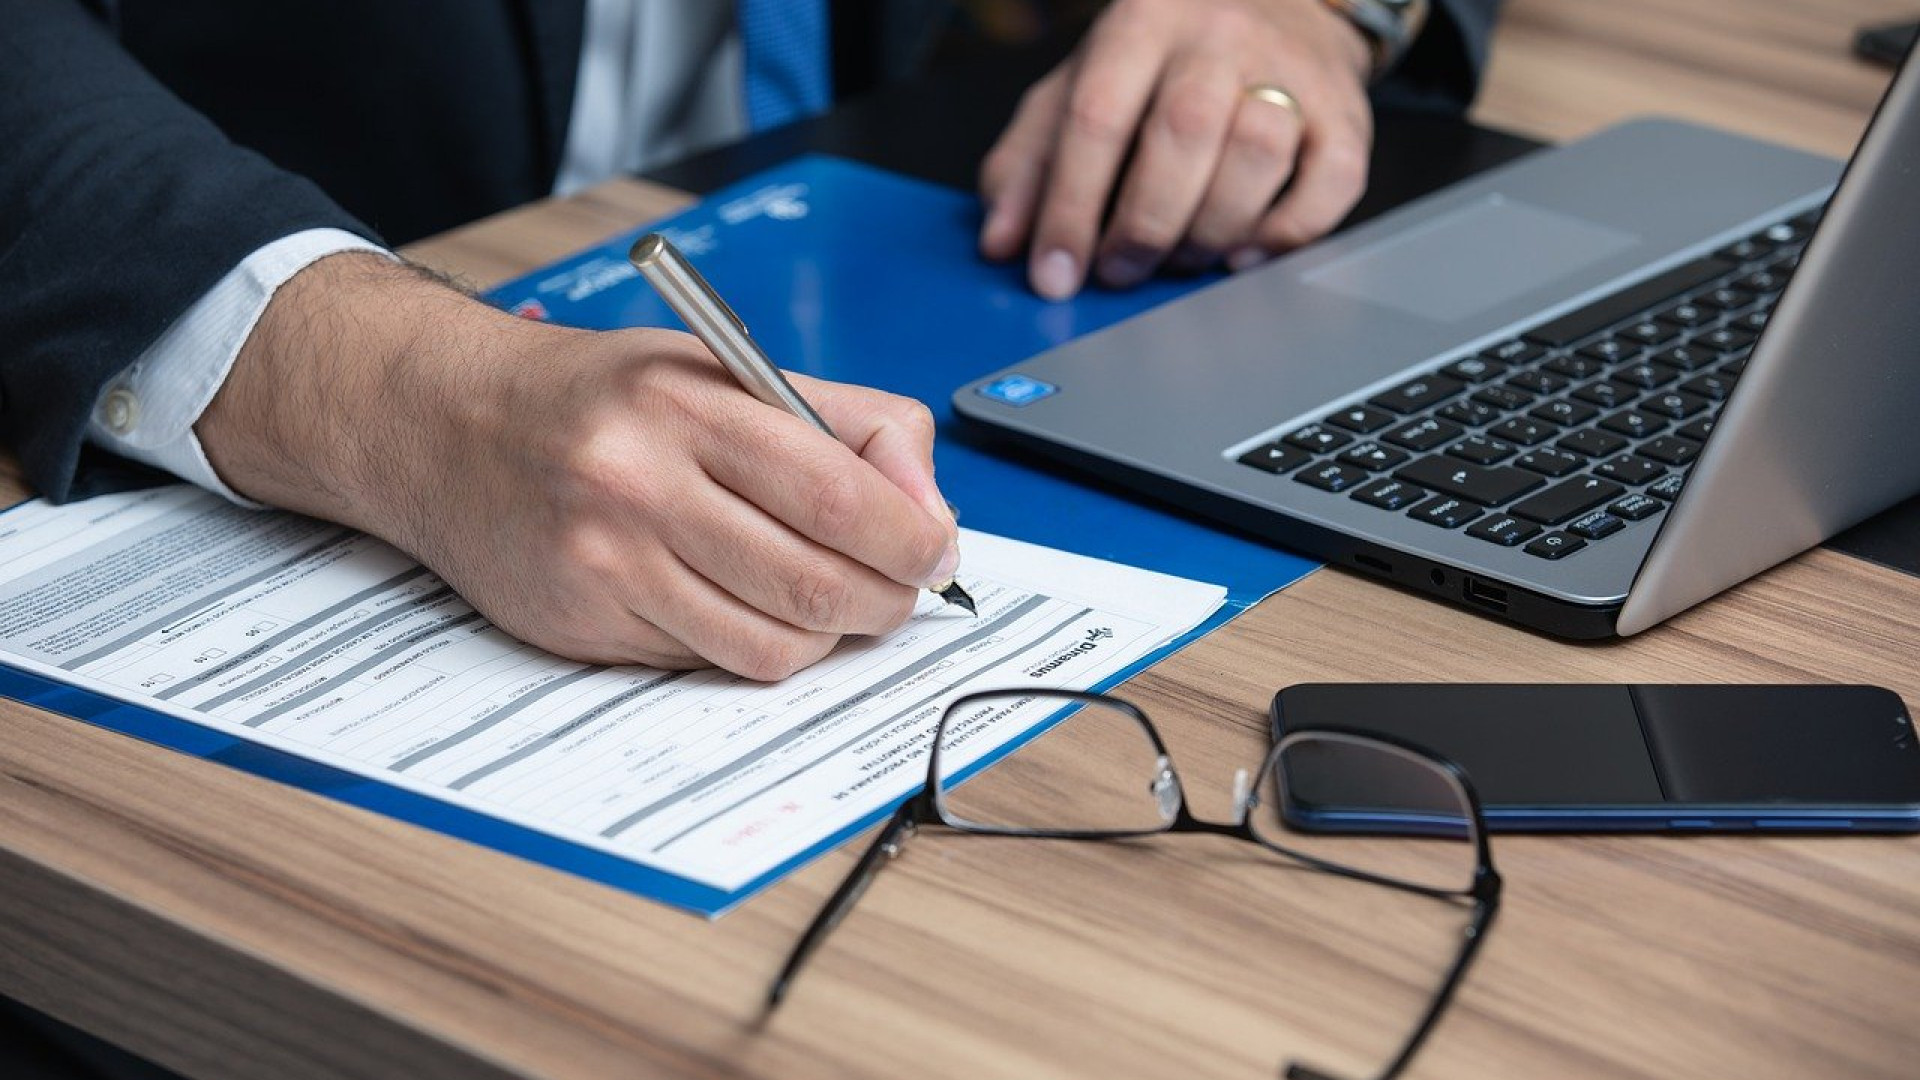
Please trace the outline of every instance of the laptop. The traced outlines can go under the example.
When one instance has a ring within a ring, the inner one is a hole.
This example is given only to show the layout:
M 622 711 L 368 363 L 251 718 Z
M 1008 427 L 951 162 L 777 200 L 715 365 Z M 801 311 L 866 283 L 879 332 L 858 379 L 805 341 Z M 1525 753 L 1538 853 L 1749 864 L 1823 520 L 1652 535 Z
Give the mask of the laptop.
M 1635 121 L 1481 174 L 1309 247 L 963 386 L 952 399 L 962 421 L 1318 558 L 1563 637 L 1589 639 L 1636 634 L 1919 491 L 1920 487 L 1920 67 L 1909 55 L 1845 171 L 1830 159 L 1661 118 Z

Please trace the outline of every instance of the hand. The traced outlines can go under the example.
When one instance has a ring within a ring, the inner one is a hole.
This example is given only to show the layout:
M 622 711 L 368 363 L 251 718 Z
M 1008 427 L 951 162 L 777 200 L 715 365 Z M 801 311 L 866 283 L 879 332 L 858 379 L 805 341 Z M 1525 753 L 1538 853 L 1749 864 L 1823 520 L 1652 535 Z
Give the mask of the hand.
M 1137 285 L 1165 262 L 1184 270 L 1201 270 L 1223 258 L 1236 270 L 1322 235 L 1344 218 L 1364 189 L 1373 126 L 1366 88 L 1372 54 L 1359 31 L 1320 0 L 1114 0 L 1071 57 L 1027 91 L 1013 119 L 983 163 L 980 188 L 989 209 L 979 243 L 988 258 L 1008 259 L 1028 249 L 1030 283 L 1044 297 L 1063 300 L 1079 290 L 1089 271 L 1112 288 Z M 1260 83 L 1281 87 L 1299 103 L 1298 111 L 1247 96 L 1247 88 Z M 1103 230 L 1100 220 L 1111 202 L 1113 214 Z
M 881 634 L 906 620 L 921 587 L 946 581 L 957 563 L 956 528 L 932 479 L 932 416 L 917 402 L 870 390 L 793 377 L 845 444 L 743 392 L 695 338 L 661 329 L 592 333 L 515 319 L 372 255 L 341 255 L 320 261 L 282 286 L 196 430 L 221 476 L 248 497 L 356 526 L 392 542 L 431 567 L 499 627 L 537 646 L 584 661 L 686 667 L 712 663 L 755 679 L 780 679 L 824 656 L 846 634 Z

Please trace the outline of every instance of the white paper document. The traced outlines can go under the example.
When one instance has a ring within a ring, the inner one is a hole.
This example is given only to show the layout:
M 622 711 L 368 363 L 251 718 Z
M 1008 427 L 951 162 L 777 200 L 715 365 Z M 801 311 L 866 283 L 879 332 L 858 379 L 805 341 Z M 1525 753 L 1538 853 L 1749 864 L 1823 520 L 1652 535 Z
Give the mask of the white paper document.
M 727 891 L 745 885 L 919 786 L 925 776 L 927 744 L 944 703 L 967 690 L 1028 685 L 1083 688 L 1103 682 L 1198 625 L 1225 600 L 1222 588 L 966 531 L 961 581 L 980 604 L 977 618 L 925 595 L 912 620 L 890 636 L 849 641 L 822 662 L 776 685 L 713 672 L 585 665 L 544 653 L 497 630 L 431 572 L 376 538 L 295 515 L 240 509 L 190 487 L 167 487 L 58 507 L 36 500 L 0 514 L 0 657 L 15 666 L 417 792 Z M 965 761 L 988 754 L 1044 718 L 1030 711 L 1002 716 L 960 743 Z

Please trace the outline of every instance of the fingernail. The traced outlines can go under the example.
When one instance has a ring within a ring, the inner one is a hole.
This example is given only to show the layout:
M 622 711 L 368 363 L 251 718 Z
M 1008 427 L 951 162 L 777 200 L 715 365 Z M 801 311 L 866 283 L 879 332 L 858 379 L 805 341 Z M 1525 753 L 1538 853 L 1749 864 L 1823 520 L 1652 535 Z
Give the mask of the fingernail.
M 961 557 L 957 543 L 950 545 L 928 581 L 923 584 L 927 587 L 939 587 L 951 582 L 959 566 Z
M 1259 265 L 1267 260 L 1268 254 L 1264 249 L 1254 246 L 1247 246 L 1236 249 L 1227 256 L 1227 264 L 1230 270 L 1237 273 L 1247 270 Z
M 1080 272 L 1074 256 L 1062 249 L 1053 249 L 1036 259 L 1031 270 L 1031 281 L 1035 291 L 1049 300 L 1064 300 L 1070 298 L 1080 287 Z
M 1115 288 L 1129 288 L 1146 279 L 1152 271 L 1154 264 L 1152 260 L 1144 255 L 1129 252 L 1109 255 L 1099 261 L 1099 276 L 1103 283 Z
M 1177 273 L 1198 273 L 1210 268 L 1218 257 L 1216 253 L 1191 245 L 1182 245 L 1169 256 L 1165 264 L 1168 269 Z

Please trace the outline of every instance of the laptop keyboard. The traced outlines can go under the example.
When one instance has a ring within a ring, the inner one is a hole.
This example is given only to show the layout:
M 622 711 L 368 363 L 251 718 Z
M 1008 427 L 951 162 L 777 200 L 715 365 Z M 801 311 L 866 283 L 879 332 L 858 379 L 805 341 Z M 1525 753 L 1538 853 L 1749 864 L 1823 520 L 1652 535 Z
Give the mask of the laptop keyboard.
M 1624 529 L 1628 523 L 1658 516 L 1678 495 L 1778 296 L 1792 274 L 1819 210 L 1780 221 L 1734 244 L 1552 320 L 1478 354 L 1456 357 L 1361 404 L 1348 405 L 1241 456 L 1239 462 L 1373 507 L 1548 560 L 1563 559 Z

